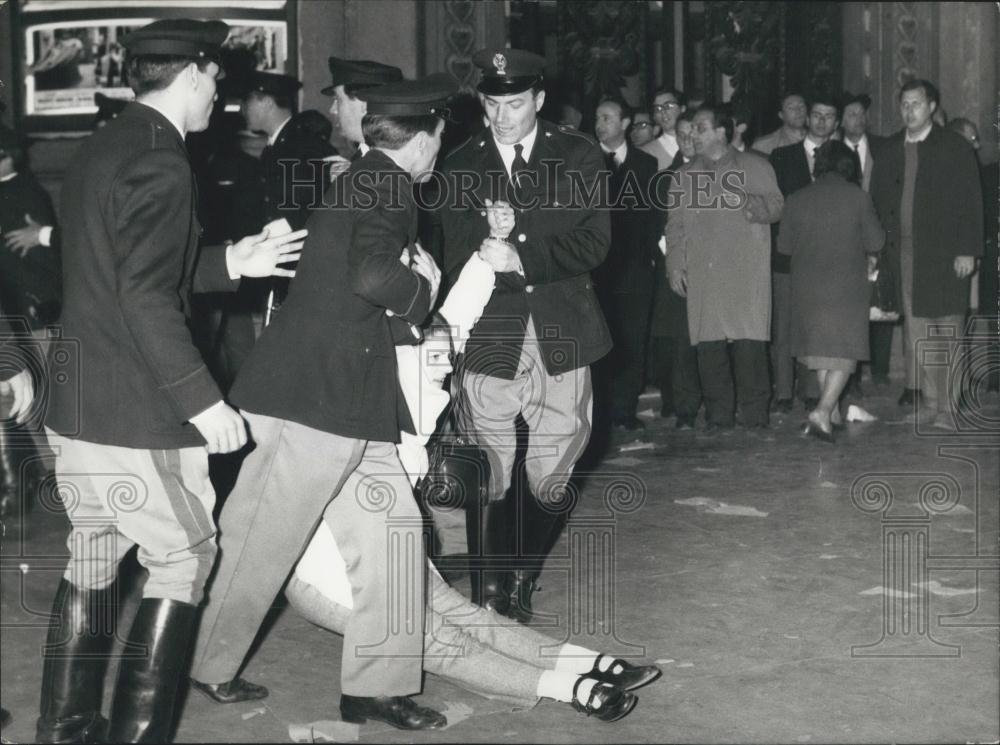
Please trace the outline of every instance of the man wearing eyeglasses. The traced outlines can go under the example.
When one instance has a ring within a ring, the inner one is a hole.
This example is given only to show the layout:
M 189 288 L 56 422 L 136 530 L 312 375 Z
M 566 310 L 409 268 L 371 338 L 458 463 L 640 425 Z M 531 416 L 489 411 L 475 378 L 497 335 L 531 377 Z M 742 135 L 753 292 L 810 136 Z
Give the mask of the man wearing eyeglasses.
M 668 169 L 676 156 L 679 149 L 676 133 L 676 126 L 678 118 L 686 109 L 686 98 L 682 92 L 672 88 L 665 87 L 658 90 L 654 97 L 652 116 L 655 122 L 661 128 L 661 134 L 654 140 L 642 147 L 643 151 L 657 158 L 658 170 Z
M 636 112 L 633 116 L 633 120 L 629 132 L 629 137 L 632 144 L 635 148 L 640 148 L 652 141 L 659 136 L 660 131 L 658 126 L 652 119 L 651 115 L 646 112 Z

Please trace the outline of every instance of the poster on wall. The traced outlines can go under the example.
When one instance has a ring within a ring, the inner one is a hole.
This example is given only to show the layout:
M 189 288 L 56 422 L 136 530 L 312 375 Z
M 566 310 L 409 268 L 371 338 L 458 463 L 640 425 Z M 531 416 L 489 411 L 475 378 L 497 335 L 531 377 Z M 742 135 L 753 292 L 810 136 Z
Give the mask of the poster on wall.
M 121 42 L 130 32 L 159 18 L 183 16 L 202 18 L 219 18 L 230 25 L 231 30 L 224 47 L 230 54 L 238 56 L 241 62 L 262 71 L 285 72 L 289 64 L 289 24 L 284 11 L 284 0 L 249 1 L 229 6 L 216 0 L 210 3 L 185 0 L 170 4 L 118 2 L 114 7 L 69 1 L 29 0 L 22 5 L 19 22 L 22 31 L 20 55 L 23 84 L 22 113 L 32 124 L 32 129 L 44 129 L 68 122 L 81 123 L 98 110 L 93 97 L 97 92 L 112 98 L 133 99 L 133 93 L 128 84 L 124 61 L 125 51 Z
M 124 50 L 120 42 L 129 32 L 152 21 L 148 18 L 122 21 L 81 21 L 32 27 L 25 31 L 25 82 L 26 88 L 25 115 L 96 113 L 93 94 L 100 92 L 110 97 L 132 99 L 132 92 L 123 73 Z M 245 50 L 254 55 L 257 70 L 284 72 L 287 55 L 285 23 L 260 21 L 252 25 L 242 25 L 236 20 L 227 20 L 232 28 L 224 47 Z

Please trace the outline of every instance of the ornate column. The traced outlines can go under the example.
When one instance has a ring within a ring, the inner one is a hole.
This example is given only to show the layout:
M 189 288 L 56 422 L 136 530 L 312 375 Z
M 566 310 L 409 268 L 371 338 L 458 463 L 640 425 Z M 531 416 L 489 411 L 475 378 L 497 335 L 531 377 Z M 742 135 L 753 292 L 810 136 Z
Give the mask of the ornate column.
M 476 71 L 470 59 L 476 50 L 489 46 L 504 46 L 507 38 L 505 8 L 505 3 L 495 0 L 483 0 L 476 2 L 469 0 L 440 0 L 420 4 L 422 15 L 421 24 L 423 28 L 422 38 L 421 63 L 424 73 L 447 72 L 461 85 L 471 87 L 476 81 Z

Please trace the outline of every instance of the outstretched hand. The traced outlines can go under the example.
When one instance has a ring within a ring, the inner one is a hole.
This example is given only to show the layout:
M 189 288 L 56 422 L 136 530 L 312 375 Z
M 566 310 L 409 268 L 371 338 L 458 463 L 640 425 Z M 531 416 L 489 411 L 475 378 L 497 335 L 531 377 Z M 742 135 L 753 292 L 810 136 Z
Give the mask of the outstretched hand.
M 232 272 L 245 277 L 265 277 L 269 276 L 290 277 L 296 276 L 294 269 L 281 268 L 281 265 L 297 261 L 300 257 L 303 240 L 308 233 L 305 229 L 277 236 L 270 237 L 266 229 L 261 233 L 244 238 L 230 247 L 227 254 Z

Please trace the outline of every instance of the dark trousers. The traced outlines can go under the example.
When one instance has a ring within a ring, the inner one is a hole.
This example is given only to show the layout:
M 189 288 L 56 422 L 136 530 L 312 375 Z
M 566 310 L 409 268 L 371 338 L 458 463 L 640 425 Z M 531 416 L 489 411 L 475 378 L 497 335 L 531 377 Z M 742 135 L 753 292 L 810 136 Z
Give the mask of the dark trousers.
M 770 392 L 768 372 L 766 343 L 762 341 L 746 340 L 736 340 L 730 343 L 725 341 L 702 342 L 697 345 L 697 354 L 702 390 L 706 406 L 706 418 L 708 422 L 727 427 L 734 425 L 736 404 L 738 400 L 742 424 L 749 426 L 767 425 L 768 419 L 768 403 Z
M 633 293 L 609 293 L 600 299 L 611 333 L 614 345 L 613 349 L 599 364 L 596 371 L 601 379 L 599 390 L 603 395 L 604 401 L 599 406 L 608 413 L 612 421 L 621 421 L 634 417 L 644 380 L 644 365 L 652 299 L 650 289 Z
M 890 368 L 891 350 L 893 336 L 895 325 L 887 322 L 871 322 L 870 327 L 870 373 L 872 380 L 888 380 Z

